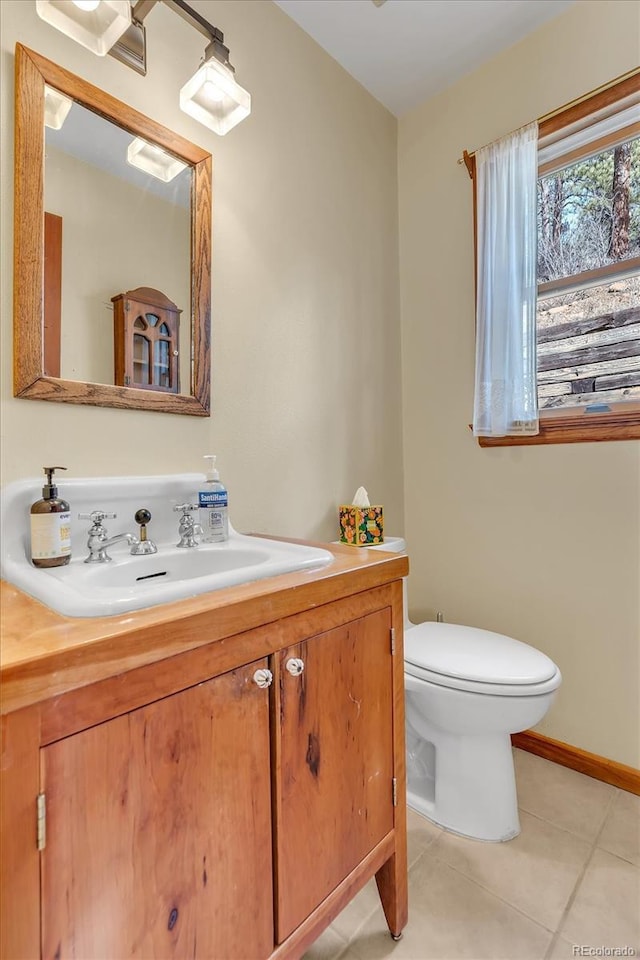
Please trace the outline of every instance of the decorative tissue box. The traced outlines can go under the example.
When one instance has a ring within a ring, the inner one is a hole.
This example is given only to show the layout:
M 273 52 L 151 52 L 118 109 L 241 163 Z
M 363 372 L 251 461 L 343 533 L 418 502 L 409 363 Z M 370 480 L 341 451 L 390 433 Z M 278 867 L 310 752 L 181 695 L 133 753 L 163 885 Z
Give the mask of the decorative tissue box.
M 339 506 L 340 534 L 340 541 L 354 546 L 365 547 L 383 543 L 384 538 L 383 533 L 383 507 L 379 505 L 360 507 L 349 504 Z

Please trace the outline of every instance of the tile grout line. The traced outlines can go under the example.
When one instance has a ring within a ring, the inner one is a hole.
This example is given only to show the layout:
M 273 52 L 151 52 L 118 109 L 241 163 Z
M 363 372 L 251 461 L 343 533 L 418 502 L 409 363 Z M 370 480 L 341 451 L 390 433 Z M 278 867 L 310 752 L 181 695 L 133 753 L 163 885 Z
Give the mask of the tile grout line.
M 599 841 L 616 800 L 620 792 L 619 788 L 616 788 L 615 792 L 612 796 L 606 810 L 601 824 L 595 839 L 594 842 L 594 847 L 597 847 Z
M 410 872 L 420 862 L 427 853 L 431 853 L 434 859 L 443 865 L 448 867 L 469 882 L 477 886 L 489 895 L 552 936 L 543 960 L 549 960 L 560 936 L 560 931 L 572 907 L 584 877 L 591 863 L 601 837 L 619 791 L 615 786 L 607 802 L 601 823 L 593 840 L 521 807 L 520 810 L 535 819 L 549 825 L 574 838 L 580 840 L 591 847 L 589 854 L 577 878 L 555 930 L 529 915 L 525 911 L 506 900 L 477 880 L 469 876 L 462 870 L 450 864 L 438 856 L 438 849 L 441 839 L 447 836 L 447 831 L 443 830 L 430 841 L 409 867 Z M 378 910 L 380 905 L 376 905 L 372 911 L 363 919 L 351 936 L 347 938 L 335 931 L 344 942 L 338 953 L 333 955 L 332 960 L 338 960 L 346 954 L 365 925 Z
M 640 869 L 640 864 L 635 863 L 632 859 L 628 859 L 620 853 L 616 853 L 605 847 L 599 846 L 599 842 L 614 804 L 619 795 L 626 792 L 621 788 L 616 788 L 616 793 L 612 799 L 606 813 L 602 824 L 594 843 L 595 848 L 601 852 L 633 867 Z
M 332 960 L 339 960 L 352 945 L 358 935 L 364 927 L 378 910 L 382 908 L 379 901 L 374 908 L 368 913 L 346 941 L 344 946 L 336 956 L 332 957 Z M 434 837 L 408 867 L 408 875 L 413 869 L 424 856 L 433 846 L 440 837 Z M 337 934 L 343 939 L 345 939 L 341 934 Z
M 600 836 L 617 792 L 617 787 L 615 793 L 609 798 L 602 822 L 593 841 L 578 835 L 543 818 L 531 813 L 523 808 L 517 808 L 522 812 L 550 826 L 591 847 L 583 868 L 580 872 L 570 895 L 567 906 L 562 914 L 555 930 L 533 917 L 517 906 L 509 902 L 487 886 L 467 874 L 461 869 L 438 857 L 437 845 L 443 837 L 456 835 L 443 830 L 440 836 L 434 840 L 432 846 L 436 847 L 435 856 L 442 864 L 451 868 L 455 872 L 480 888 L 542 929 L 552 934 L 551 947 L 555 941 L 557 933 L 574 898 L 577 888 L 583 877 L 596 849 L 595 845 Z
M 331 955 L 330 960 L 339 960 L 346 953 L 350 946 L 350 941 L 345 941 L 340 948 L 337 953 Z M 333 931 L 339 936 L 340 936 L 337 931 Z M 340 938 L 344 941 L 343 937 Z
M 469 876 L 462 870 L 445 861 L 436 857 L 440 864 L 448 868 L 472 884 L 477 886 L 489 895 L 544 931 L 553 934 L 554 932 L 551 928 L 528 914 L 521 908 L 506 900 L 494 891 L 476 879 Z
M 549 960 L 560 936 L 560 932 L 567 917 L 575 901 L 579 888 L 597 849 L 597 843 L 603 831 L 610 812 L 612 808 L 618 792 L 616 787 L 616 792 L 612 794 L 607 805 L 603 818 L 597 833 L 592 843 L 592 848 L 583 868 L 578 877 L 553 936 L 544 960 Z
M 626 792 L 621 788 L 617 788 L 616 793 L 611 802 L 597 836 L 595 843 L 598 850 L 611 856 L 615 857 L 623 862 L 640 869 L 640 863 L 636 863 L 633 859 L 629 859 L 621 853 L 617 853 L 607 848 L 598 845 L 610 814 L 616 800 L 620 795 Z M 629 856 L 633 857 L 633 853 Z
M 518 810 L 526 813 L 556 828 L 580 838 L 589 843 L 593 842 L 589 838 L 580 833 L 574 832 L 568 828 L 558 824 L 553 820 L 533 811 L 529 810 L 518 802 Z M 608 816 L 613 802 L 620 791 L 620 789 L 611 784 L 605 784 L 600 781 L 603 786 L 607 786 L 611 788 L 611 793 L 606 803 L 604 815 L 596 834 L 596 839 L 598 839 L 602 831 L 603 826 Z M 537 758 L 542 760 L 546 763 L 550 763 L 556 766 L 562 766 L 543 758 Z M 579 774 L 587 779 L 594 780 L 586 774 L 585 774 Z M 579 771 L 572 771 L 577 773 Z
M 596 842 L 583 834 L 577 833 L 550 820 L 523 807 L 519 807 L 519 811 L 525 813 L 529 816 L 558 830 L 569 835 L 574 838 L 580 840 L 589 845 L 591 845 Z M 606 819 L 610 806 L 613 801 L 613 797 L 608 799 L 608 804 L 605 811 L 604 818 Z M 596 835 L 596 839 L 600 836 L 604 823 L 604 819 L 598 828 Z
M 589 866 L 593 858 L 596 848 L 594 844 L 582 870 L 581 870 L 561 916 L 555 931 L 554 931 L 551 943 L 545 956 L 545 960 L 548 960 L 560 935 L 560 931 L 577 895 L 578 890 Z
M 436 848 L 435 854 L 440 863 L 449 867 L 470 882 L 475 884 L 490 895 L 518 913 L 542 929 L 552 934 L 551 942 L 545 956 L 545 960 L 549 957 L 554 946 L 565 918 L 574 901 L 578 889 L 595 852 L 597 843 L 600 837 L 619 789 L 614 787 L 614 791 L 608 799 L 603 818 L 594 839 L 592 840 L 574 833 L 520 807 L 519 810 L 583 843 L 591 848 L 584 865 L 579 874 L 555 930 L 528 914 L 522 909 L 509 902 L 485 885 L 476 879 L 471 877 L 459 868 L 438 857 Z M 437 847 L 438 841 L 448 835 L 446 830 L 431 844 Z
M 347 940 L 345 949 L 350 948 L 356 938 L 364 927 L 378 910 L 381 908 L 381 904 L 377 904 L 373 909 L 362 921 Z M 339 960 L 339 957 L 346 951 L 342 950 L 336 960 Z
M 382 910 L 382 905 L 379 901 L 375 906 L 358 925 L 351 935 L 347 940 L 345 949 L 351 945 L 364 926 L 378 910 Z M 408 879 L 411 872 L 416 865 L 431 848 L 439 837 L 434 837 L 423 850 L 408 867 L 407 872 Z M 332 960 L 339 960 L 345 951 L 343 950 Z

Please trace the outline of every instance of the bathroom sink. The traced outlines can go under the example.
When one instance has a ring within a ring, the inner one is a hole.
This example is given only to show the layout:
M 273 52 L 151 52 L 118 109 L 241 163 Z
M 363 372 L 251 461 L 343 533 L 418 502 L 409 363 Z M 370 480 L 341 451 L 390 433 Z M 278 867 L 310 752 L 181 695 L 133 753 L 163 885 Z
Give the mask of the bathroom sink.
M 164 588 L 167 584 L 213 577 L 227 577 L 257 565 L 262 565 L 274 559 L 268 547 L 254 549 L 253 545 L 246 547 L 228 541 L 221 544 L 201 545 L 193 549 L 168 548 L 153 556 L 130 556 L 126 550 L 124 557 L 107 564 L 83 564 L 74 568 L 56 568 L 57 575 L 63 580 L 69 575 L 81 590 L 113 590 L 145 588 L 160 585 Z M 116 547 L 109 550 L 112 555 L 122 551 Z
M 17 585 L 52 608 L 68 616 L 105 616 L 132 611 L 267 577 L 323 566 L 333 559 L 332 553 L 321 549 L 242 535 L 234 531 L 225 543 L 200 545 L 193 548 L 179 549 L 172 545 L 158 544 L 158 553 L 150 556 L 131 556 L 125 543 L 109 549 L 112 559 L 110 563 L 85 564 L 82 557 L 73 559 L 67 566 L 44 569 L 27 568 L 30 576 Z
M 223 543 L 203 544 L 190 548 L 176 548 L 178 516 L 172 507 L 191 499 L 203 478 L 200 474 L 165 477 L 88 479 L 60 483 L 60 492 L 71 504 L 72 530 L 72 560 L 67 566 L 36 569 L 29 560 L 28 527 L 28 505 L 38 498 L 40 481 L 21 481 L 3 490 L 3 541 L 2 577 L 58 612 L 71 617 L 110 616 L 142 609 L 273 576 L 323 567 L 334 559 L 330 551 L 305 545 L 243 535 L 230 528 L 230 538 Z M 125 542 L 109 547 L 110 562 L 86 564 L 86 521 L 76 521 L 77 514 L 97 509 L 117 513 L 117 519 L 109 520 L 109 534 L 132 529 L 132 522 L 126 522 L 141 505 L 152 512 L 149 534 L 159 548 L 154 555 L 132 556 Z

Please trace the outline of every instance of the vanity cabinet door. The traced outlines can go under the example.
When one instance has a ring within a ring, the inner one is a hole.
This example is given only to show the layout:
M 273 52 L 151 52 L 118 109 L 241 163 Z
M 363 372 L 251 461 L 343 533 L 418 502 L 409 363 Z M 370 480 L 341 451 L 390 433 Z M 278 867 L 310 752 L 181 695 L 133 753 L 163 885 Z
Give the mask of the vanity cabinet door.
M 391 610 L 385 608 L 281 650 L 275 657 L 276 681 L 274 722 L 276 859 L 276 941 L 282 942 L 393 828 L 393 744 Z
M 42 956 L 47 960 L 153 958 L 256 960 L 270 956 L 273 947 L 269 719 L 269 691 L 254 683 L 255 670 L 268 667 L 265 659 L 218 677 L 42 748 L 41 771 L 47 806 L 47 837 L 42 859 Z

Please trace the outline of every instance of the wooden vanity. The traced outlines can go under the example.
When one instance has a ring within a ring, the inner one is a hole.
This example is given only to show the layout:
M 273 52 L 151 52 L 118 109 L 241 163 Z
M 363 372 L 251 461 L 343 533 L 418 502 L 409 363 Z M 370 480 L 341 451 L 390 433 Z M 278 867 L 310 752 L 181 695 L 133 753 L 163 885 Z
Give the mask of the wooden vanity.
M 399 936 L 407 920 L 402 579 L 408 572 L 407 557 L 334 545 L 335 562 L 324 569 L 272 578 L 117 617 L 70 620 L 2 582 L 2 803 L 1 808 L 2 958 L 54 958 L 250 960 L 298 958 L 374 874 L 391 934 Z

